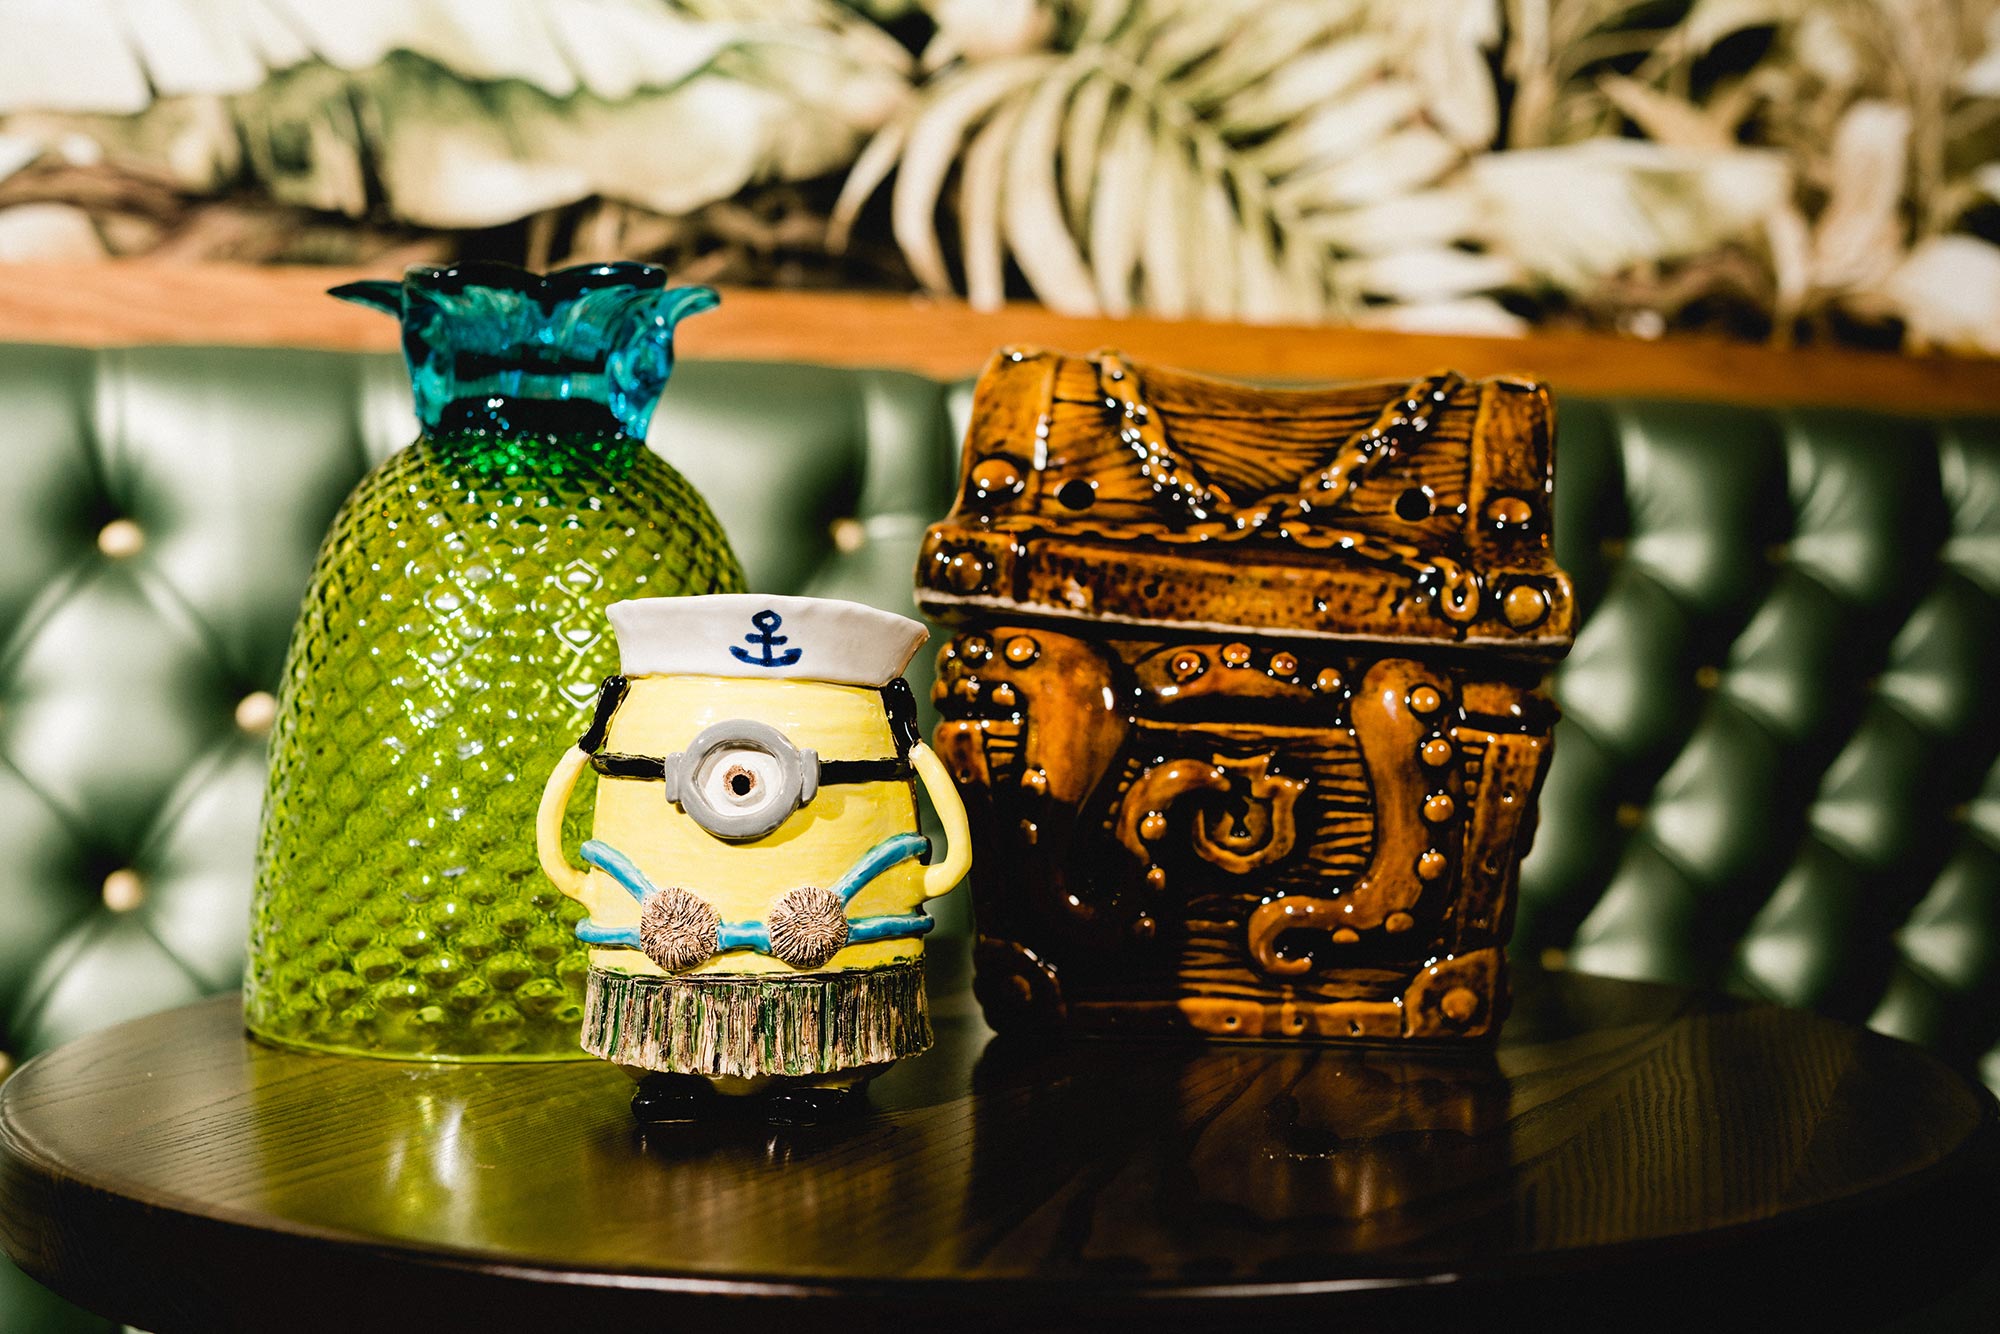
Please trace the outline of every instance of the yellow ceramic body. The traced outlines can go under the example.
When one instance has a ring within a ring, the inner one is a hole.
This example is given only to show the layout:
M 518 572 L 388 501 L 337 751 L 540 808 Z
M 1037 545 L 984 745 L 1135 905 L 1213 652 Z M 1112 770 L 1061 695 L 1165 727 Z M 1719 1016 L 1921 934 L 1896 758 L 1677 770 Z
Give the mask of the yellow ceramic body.
M 608 609 L 620 636 L 622 674 L 606 680 L 590 728 L 558 761 L 545 786 L 535 828 L 539 860 L 550 881 L 589 910 L 577 933 L 592 946 L 580 1042 L 585 1050 L 637 1071 L 718 1081 L 713 1087 L 775 1098 L 770 1115 L 787 1121 L 801 1098 L 816 1117 L 824 1103 L 801 1086 L 852 1094 L 872 1073 L 931 1045 L 921 961 L 926 901 L 949 891 L 968 870 L 970 843 L 964 807 L 942 762 L 915 737 L 914 701 L 899 674 L 926 635 L 920 623 L 857 603 L 761 595 L 629 600 Z M 562 825 L 576 782 L 589 767 L 600 774 L 585 867 L 566 860 Z M 930 848 L 919 827 L 916 784 L 923 784 L 942 824 L 944 848 Z M 634 1111 L 648 1122 L 665 1118 L 660 1100 L 694 1096 L 643 1089 Z
M 630 857 L 655 885 L 684 888 L 713 906 L 725 922 L 762 921 L 785 892 L 803 886 L 829 887 L 872 847 L 891 836 L 919 831 L 913 788 L 903 780 L 826 787 L 768 836 L 746 844 L 719 841 L 663 798 L 659 782 L 603 776 L 599 781 L 592 835 Z M 684 750 L 702 729 L 723 720 L 750 719 L 774 726 L 796 745 L 814 749 L 822 760 L 873 760 L 897 754 L 880 690 L 799 680 L 760 680 L 697 676 L 636 676 L 610 724 L 605 750 L 623 754 L 665 755 Z M 925 902 L 926 867 L 909 860 L 878 875 L 847 905 L 850 918 L 915 912 Z M 637 927 L 641 905 L 605 871 L 591 868 L 578 895 L 600 927 Z M 814 974 L 873 967 L 921 957 L 921 936 L 846 945 Z M 800 972 L 789 964 L 746 948 L 725 951 L 677 976 Z M 613 972 L 660 975 L 664 971 L 637 948 L 593 948 L 592 965 Z

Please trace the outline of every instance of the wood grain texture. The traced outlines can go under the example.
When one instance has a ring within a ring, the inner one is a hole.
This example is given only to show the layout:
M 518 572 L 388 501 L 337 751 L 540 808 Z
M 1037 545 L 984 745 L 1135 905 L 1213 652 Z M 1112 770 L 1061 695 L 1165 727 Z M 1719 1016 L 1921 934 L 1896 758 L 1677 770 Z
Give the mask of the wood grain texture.
M 1743 403 L 1828 404 L 1951 413 L 2000 411 L 2000 360 L 1894 356 L 1842 349 L 1791 351 L 1705 338 L 1675 338 L 1653 343 L 1588 334 L 1541 334 L 1521 339 L 1446 337 L 1344 329 L 1230 325 L 1190 321 L 1073 319 L 1026 304 L 980 313 L 960 303 L 882 294 L 782 292 L 730 288 L 720 309 L 690 324 L 682 345 L 687 356 L 906 369 L 941 378 L 969 377 L 1002 344 L 1034 344 L 1078 352 L 1115 345 L 1139 360 L 1241 378 L 1300 382 L 1397 377 L 1446 365 L 1470 376 L 1529 373 L 1562 394 L 1635 395 Z M 263 345 L 389 351 L 398 347 L 393 321 L 323 296 L 336 283 L 395 274 L 370 270 L 120 261 L 80 266 L 0 265 L 0 341 L 104 347 L 156 344 Z
M 872 1114 L 853 1123 L 789 1132 L 729 1123 L 641 1136 L 626 1117 L 627 1080 L 609 1065 L 421 1066 L 292 1053 L 247 1041 L 227 998 L 132 1022 L 39 1057 L 0 1090 L 0 1240 L 29 1272 L 101 1312 L 156 1331 L 651 1328 L 710 1318 L 950 1320 L 952 1329 L 1102 1327 L 1143 1316 L 1150 1329 L 1274 1319 L 1364 1328 L 1422 1320 L 1615 1319 L 1621 1329 L 1753 1311 L 1783 1327 L 1831 1315 L 1842 1329 L 1922 1297 L 1992 1250 L 1995 1118 L 1992 1101 L 1917 1049 L 1804 1013 L 1706 1000 L 1672 989 L 1558 974 L 1529 980 L 1499 1048 L 1458 1058 L 1420 1050 L 1019 1043 L 989 1038 L 960 997 L 939 1005 L 939 1048 L 878 1080 Z

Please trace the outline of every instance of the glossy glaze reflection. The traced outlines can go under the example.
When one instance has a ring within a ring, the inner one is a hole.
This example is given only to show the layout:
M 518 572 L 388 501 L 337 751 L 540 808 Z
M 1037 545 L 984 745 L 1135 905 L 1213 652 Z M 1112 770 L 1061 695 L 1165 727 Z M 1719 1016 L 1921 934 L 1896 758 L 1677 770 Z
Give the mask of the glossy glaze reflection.
M 957 505 L 928 535 L 918 569 L 920 605 L 957 631 L 939 653 L 937 746 L 966 792 L 976 834 L 979 995 L 996 1027 L 1198 1032 L 1227 1038 L 1488 1038 L 1505 1015 L 1505 938 L 1556 714 L 1539 681 L 1573 637 L 1572 590 L 1550 554 L 1551 405 L 1540 385 L 1435 374 L 1409 383 L 1314 391 L 1259 391 L 1140 366 L 1110 352 L 1083 359 L 1014 350 L 995 357 L 977 388 Z

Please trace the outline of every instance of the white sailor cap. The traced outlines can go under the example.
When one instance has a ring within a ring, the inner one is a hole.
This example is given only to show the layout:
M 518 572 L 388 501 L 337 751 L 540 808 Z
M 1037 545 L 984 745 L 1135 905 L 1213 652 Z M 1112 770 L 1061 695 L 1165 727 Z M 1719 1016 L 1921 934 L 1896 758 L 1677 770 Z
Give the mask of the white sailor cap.
M 901 675 L 929 633 L 913 619 L 850 601 L 756 593 L 635 599 L 614 603 L 606 609 L 619 643 L 623 675 L 698 675 L 755 679 L 794 679 L 880 688 Z

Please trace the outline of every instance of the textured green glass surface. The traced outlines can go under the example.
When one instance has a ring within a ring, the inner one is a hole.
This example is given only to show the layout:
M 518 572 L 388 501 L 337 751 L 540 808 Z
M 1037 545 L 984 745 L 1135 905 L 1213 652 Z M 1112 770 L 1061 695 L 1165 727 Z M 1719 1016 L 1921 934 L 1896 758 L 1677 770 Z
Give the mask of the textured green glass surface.
M 607 409 L 595 384 L 561 400 L 448 393 L 448 377 L 421 438 L 368 475 L 343 505 L 324 543 L 292 641 L 273 736 L 246 981 L 246 1017 L 253 1032 L 286 1043 L 388 1056 L 519 1059 L 577 1057 L 586 956 L 572 932 L 582 910 L 560 895 L 537 869 L 532 829 L 545 773 L 585 725 L 600 680 L 616 670 L 617 652 L 602 608 L 623 598 L 742 590 L 742 572 L 706 503 L 672 467 L 621 428 L 645 422 Z M 561 294 L 543 298 L 552 322 L 563 316 Z M 480 351 L 480 373 L 490 374 L 495 352 Z M 581 826 L 590 802 L 576 801 L 571 818 Z

